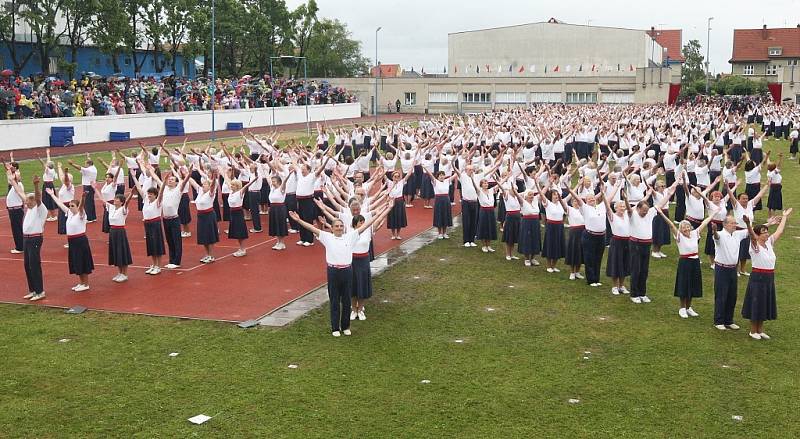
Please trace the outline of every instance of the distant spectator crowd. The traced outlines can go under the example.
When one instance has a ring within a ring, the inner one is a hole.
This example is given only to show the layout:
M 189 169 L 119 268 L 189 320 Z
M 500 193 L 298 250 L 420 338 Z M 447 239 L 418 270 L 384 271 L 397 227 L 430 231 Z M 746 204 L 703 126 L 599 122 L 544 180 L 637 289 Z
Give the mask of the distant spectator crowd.
M 11 76 L 0 78 L 0 119 L 18 119 L 92 116 L 209 110 L 213 107 L 217 110 L 257 108 L 277 106 L 312 105 L 356 102 L 356 98 L 343 88 L 333 86 L 326 81 L 309 81 L 307 85 L 300 79 L 289 78 L 253 77 L 246 75 L 241 78 L 216 79 L 213 85 L 208 78 L 189 79 L 173 77 L 133 79 L 122 76 L 103 77 L 88 73 L 79 79 L 66 81 L 53 77 L 15 77 Z

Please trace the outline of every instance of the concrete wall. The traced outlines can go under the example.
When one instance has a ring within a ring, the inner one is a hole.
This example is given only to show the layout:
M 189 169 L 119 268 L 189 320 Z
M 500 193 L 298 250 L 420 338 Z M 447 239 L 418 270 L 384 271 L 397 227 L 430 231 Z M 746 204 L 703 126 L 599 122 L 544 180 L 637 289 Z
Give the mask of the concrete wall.
M 450 113 L 484 111 L 494 108 L 506 108 L 510 106 L 526 105 L 547 94 L 558 93 L 558 102 L 567 102 L 567 93 L 578 92 L 597 93 L 597 102 L 603 102 L 603 93 L 632 93 L 634 103 L 651 103 L 666 102 L 668 97 L 669 83 L 680 83 L 680 67 L 674 66 L 670 68 L 660 68 L 637 69 L 635 76 L 552 77 L 510 78 L 462 78 L 458 77 L 438 78 L 403 78 L 383 79 L 378 81 L 379 112 L 387 112 L 387 104 L 391 103 L 393 113 L 395 100 L 401 100 L 401 112 L 408 113 Z M 336 78 L 329 80 L 346 88 L 358 96 L 364 114 L 372 114 L 371 103 L 375 93 L 375 78 Z M 465 103 L 463 93 L 491 93 L 491 103 Z M 498 101 L 498 93 L 525 93 L 525 102 L 513 104 Z M 455 97 L 455 102 L 430 102 L 429 97 L 436 93 L 449 93 L 448 97 Z M 416 93 L 416 102 L 412 105 L 405 105 L 405 93 Z
M 628 67 L 647 67 L 651 58 L 656 64 L 662 61 L 663 48 L 642 30 L 547 23 L 532 23 L 523 25 L 448 34 L 448 69 L 451 77 L 492 77 L 544 76 L 545 64 L 551 69 L 558 64 L 560 73 L 550 71 L 547 75 L 580 76 L 636 76 Z M 600 73 L 590 71 L 593 64 L 600 69 Z M 537 68 L 535 72 L 530 71 L 531 64 Z M 521 73 L 517 70 L 524 65 L 525 71 Z M 582 63 L 583 71 L 577 71 Z M 570 72 L 566 71 L 567 65 L 571 67 Z
M 183 119 L 185 133 L 211 132 L 211 111 L 198 111 L 194 112 L 166 113 L 46 119 L 12 120 L 0 122 L 0 150 L 12 150 L 48 146 L 51 127 L 73 126 L 75 135 L 72 141 L 76 144 L 109 141 L 109 132 L 130 132 L 131 139 L 165 135 L 165 119 Z M 301 123 L 306 121 L 306 108 L 310 122 L 361 117 L 360 103 L 345 104 L 286 107 L 216 111 L 215 116 L 215 128 L 219 131 L 225 130 L 227 122 L 242 122 L 245 128 Z

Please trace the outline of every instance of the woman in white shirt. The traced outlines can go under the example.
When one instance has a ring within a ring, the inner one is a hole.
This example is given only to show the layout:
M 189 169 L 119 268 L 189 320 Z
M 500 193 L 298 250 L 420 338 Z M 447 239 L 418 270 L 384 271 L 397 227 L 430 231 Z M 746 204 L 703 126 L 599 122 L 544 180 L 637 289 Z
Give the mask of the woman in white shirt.
M 547 259 L 547 272 L 552 273 L 561 272 L 556 266 L 558 260 L 565 256 L 564 217 L 567 209 L 559 191 L 552 189 L 547 191 L 546 194 L 540 190 L 537 184 L 537 189 L 541 203 L 545 209 L 546 223 L 543 243 L 542 256 Z
M 287 224 L 288 214 L 285 201 L 286 180 L 282 179 L 276 172 L 271 178 L 271 188 L 269 194 L 269 219 L 268 230 L 269 236 L 275 237 L 277 242 L 271 249 L 280 251 L 286 248 L 284 240 L 288 233 L 288 228 Z M 290 175 L 296 171 L 292 170 Z
M 143 200 L 142 219 L 144 223 L 146 250 L 147 255 L 151 258 L 151 264 L 145 273 L 152 275 L 160 274 L 161 270 L 161 259 L 165 252 L 164 240 L 162 222 L 162 211 L 163 185 L 158 189 L 153 186 L 144 191 L 137 178 L 134 177 L 135 186 L 140 196 Z M 154 175 L 154 170 L 148 166 L 142 171 L 150 176 Z
M 792 212 L 791 208 L 783 212 L 777 230 L 770 236 L 767 225 L 752 226 L 750 218 L 745 221 L 750 235 L 751 246 L 749 250 L 753 263 L 753 272 L 749 279 L 742 308 L 742 316 L 750 320 L 751 324 L 750 337 L 754 339 L 769 339 L 763 328 L 764 321 L 777 319 L 777 307 L 776 292 L 774 280 L 774 273 L 776 258 L 774 246 L 783 233 L 788 217 Z
M 217 225 L 217 219 L 213 207 L 213 202 L 216 197 L 219 176 L 216 170 L 213 170 L 207 179 L 203 181 L 202 185 L 198 185 L 194 180 L 190 180 L 190 182 L 197 192 L 195 203 L 197 211 L 197 243 L 204 246 L 206 255 L 199 261 L 205 264 L 214 262 L 213 250 L 214 244 L 219 241 L 219 231 Z
M 774 213 L 783 209 L 782 190 L 782 180 L 781 169 L 780 169 L 783 157 L 783 153 L 779 153 L 777 163 L 773 163 L 767 160 L 767 177 L 769 186 L 768 203 L 767 205 L 769 216 L 772 217 Z
M 110 230 L 109 235 L 109 254 L 108 265 L 117 267 L 119 273 L 112 280 L 119 283 L 124 282 L 128 280 L 127 272 L 128 266 L 132 264 L 132 257 L 126 231 L 126 219 L 129 212 L 127 206 L 133 194 L 132 190 L 127 196 L 121 195 L 115 195 L 114 199 L 108 206 Z
M 606 266 L 606 276 L 611 277 L 613 285 L 611 291 L 612 295 L 626 294 L 629 292 L 624 285 L 625 278 L 630 274 L 630 261 L 629 252 L 630 230 L 630 222 L 627 201 L 623 193 L 623 199 L 615 202 L 613 206 L 610 204 L 608 195 L 602 198 L 606 206 L 606 212 L 610 225 L 612 237 L 609 247 L 608 256 Z M 619 185 L 612 189 L 612 194 L 619 190 Z
M 52 188 L 48 188 L 46 192 L 59 209 L 66 215 L 66 228 L 69 247 L 68 258 L 69 273 L 78 276 L 80 282 L 71 288 L 74 292 L 82 292 L 90 289 L 89 282 L 89 276 L 92 272 L 94 268 L 93 260 L 89 241 L 86 235 L 86 216 L 82 204 L 82 200 L 70 200 L 67 205 L 60 200 Z
M 751 160 L 748 156 L 748 160 L 745 162 L 744 169 L 746 186 L 745 187 L 745 191 L 750 198 L 754 199 L 761 189 L 761 164 Z M 754 204 L 754 211 L 762 210 L 763 206 L 760 200 Z M 767 152 L 766 158 L 769 160 L 770 152 Z

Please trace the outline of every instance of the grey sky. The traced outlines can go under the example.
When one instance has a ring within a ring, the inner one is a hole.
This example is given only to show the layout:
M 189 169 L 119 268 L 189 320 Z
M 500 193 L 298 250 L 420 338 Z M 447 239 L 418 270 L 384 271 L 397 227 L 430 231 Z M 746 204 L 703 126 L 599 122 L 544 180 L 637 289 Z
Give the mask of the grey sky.
M 354 38 L 361 41 L 364 54 L 372 61 L 375 56 L 375 29 L 380 25 L 378 57 L 382 63 L 398 63 L 408 70 L 413 66 L 418 72 L 423 66 L 426 72 L 440 72 L 447 64 L 447 33 L 460 31 L 544 21 L 552 17 L 568 23 L 602 26 L 648 29 L 652 26 L 683 29 L 683 42 L 693 39 L 700 40 L 705 55 L 707 18 L 713 16 L 710 47 L 711 70 L 716 73 L 729 72 L 734 28 L 760 28 L 764 23 L 769 27 L 793 27 L 800 23 L 800 0 L 772 0 L 763 3 L 769 7 L 759 7 L 758 2 L 736 0 L 722 1 L 673 0 L 669 2 L 619 0 L 587 1 L 560 0 L 549 2 L 533 0 L 495 0 L 488 2 L 457 0 L 387 0 L 370 1 L 349 0 L 317 0 L 321 17 L 336 18 L 346 23 Z M 291 9 L 304 2 L 300 0 L 286 0 Z

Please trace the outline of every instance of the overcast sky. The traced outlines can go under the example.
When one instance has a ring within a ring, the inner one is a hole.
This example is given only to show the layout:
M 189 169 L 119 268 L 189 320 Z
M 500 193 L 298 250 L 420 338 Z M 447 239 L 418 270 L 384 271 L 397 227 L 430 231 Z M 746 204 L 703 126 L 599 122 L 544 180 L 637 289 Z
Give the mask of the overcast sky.
M 769 8 L 759 7 L 759 2 L 735 0 L 723 1 L 674 0 L 667 2 L 617 0 L 583 1 L 561 0 L 546 2 L 534 0 L 493 0 L 488 2 L 461 0 L 317 0 L 320 17 L 337 18 L 347 24 L 355 39 L 361 41 L 364 55 L 373 61 L 375 57 L 375 29 L 380 25 L 378 58 L 382 63 L 399 64 L 410 71 L 412 65 L 418 72 L 423 66 L 428 73 L 440 72 L 447 64 L 447 33 L 543 21 L 553 17 L 568 23 L 602 26 L 647 29 L 651 27 L 683 30 L 683 44 L 692 39 L 700 40 L 705 55 L 707 18 L 713 16 L 710 46 L 711 71 L 716 72 L 729 72 L 734 28 L 760 28 L 764 23 L 769 27 L 793 27 L 800 23 L 800 0 L 769 0 Z M 290 10 L 304 2 L 299 0 L 286 0 Z

